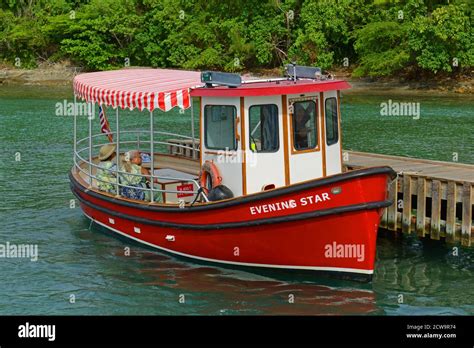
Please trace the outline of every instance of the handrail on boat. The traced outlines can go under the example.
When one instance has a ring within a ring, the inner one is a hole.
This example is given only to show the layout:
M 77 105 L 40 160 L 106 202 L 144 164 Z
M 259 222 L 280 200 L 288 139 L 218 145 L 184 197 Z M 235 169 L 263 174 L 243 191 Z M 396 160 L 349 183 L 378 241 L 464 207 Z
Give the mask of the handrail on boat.
M 169 145 L 180 148 L 192 150 L 194 152 L 200 152 L 200 149 L 192 144 L 190 146 L 167 142 L 154 141 L 154 144 Z M 130 130 L 128 131 L 120 131 L 120 135 L 134 133 L 138 134 L 137 141 L 136 141 L 139 146 L 142 143 L 146 143 L 150 144 L 150 140 L 140 140 L 139 134 L 149 134 L 149 132 L 142 130 Z M 193 137 L 167 132 L 155 131 L 152 133 L 159 135 L 164 135 L 191 140 L 195 140 L 195 144 L 199 144 L 198 139 L 192 138 Z M 76 145 L 78 145 L 85 141 L 89 140 L 89 137 L 85 137 L 76 141 Z M 105 135 L 102 133 L 99 133 L 92 135 L 92 139 L 97 138 Z M 96 144 L 92 146 L 93 148 L 100 147 L 107 143 L 102 143 L 100 144 Z M 135 141 L 122 141 L 119 143 L 124 144 L 131 143 L 135 143 Z M 78 152 L 84 151 L 84 149 L 88 149 L 88 147 L 82 149 Z M 116 135 L 116 132 L 111 132 L 112 135 Z
M 106 169 L 92 162 L 92 149 L 99 148 L 107 144 L 116 144 L 116 142 L 105 142 L 96 144 L 92 144 L 92 139 L 105 136 L 102 132 L 96 134 L 91 134 L 87 137 L 77 140 L 74 147 L 74 167 L 89 178 L 89 186 L 92 186 L 93 178 L 97 181 L 106 182 L 115 186 L 116 196 L 121 196 L 120 188 L 128 188 L 141 190 L 150 192 L 150 199 L 153 203 L 155 192 L 178 194 L 184 191 L 154 188 L 155 179 L 160 180 L 170 180 L 181 183 L 192 183 L 199 189 L 191 191 L 186 191 L 186 193 L 195 194 L 197 199 L 200 195 L 207 203 L 209 201 L 202 189 L 199 181 L 195 179 L 186 179 L 170 176 L 155 175 L 152 171 L 150 175 L 142 174 L 137 174 L 125 172 L 120 170 L 119 166 L 116 166 L 116 169 Z M 139 134 L 149 134 L 149 131 L 141 130 L 131 130 L 127 131 L 120 131 L 120 135 L 138 133 L 137 140 L 118 141 L 120 145 L 125 144 L 137 144 L 138 149 L 141 143 L 152 144 L 165 145 L 192 150 L 194 155 L 195 151 L 200 151 L 195 145 L 194 141 L 192 146 L 181 145 L 167 141 L 144 140 L 140 140 Z M 148 178 L 150 182 L 150 187 L 139 187 L 126 185 L 120 182 L 120 175 L 130 175 Z M 100 170 L 111 173 L 115 176 L 115 180 L 111 183 L 100 178 L 92 174 L 92 167 Z M 196 140 L 196 144 L 198 144 L 198 140 L 188 136 L 167 132 L 153 131 L 154 134 L 171 136 L 191 140 Z M 91 146 L 84 146 L 78 150 L 78 145 L 88 140 Z M 84 158 L 81 153 L 88 150 L 90 159 Z M 87 165 L 90 170 L 85 170 L 81 165 Z M 116 135 L 115 131 L 110 133 Z M 154 150 L 154 154 L 159 153 Z

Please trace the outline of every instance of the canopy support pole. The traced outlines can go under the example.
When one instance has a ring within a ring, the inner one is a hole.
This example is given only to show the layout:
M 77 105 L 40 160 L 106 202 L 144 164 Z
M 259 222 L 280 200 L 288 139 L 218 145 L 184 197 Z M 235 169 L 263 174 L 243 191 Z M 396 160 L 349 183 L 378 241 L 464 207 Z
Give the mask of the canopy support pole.
M 192 158 L 195 159 L 196 157 L 195 141 L 194 116 L 193 99 L 194 98 L 190 97 L 191 111 L 191 126 L 192 144 Z
M 151 164 L 150 173 L 150 189 L 151 187 L 150 196 L 150 202 L 153 203 L 154 201 L 154 122 L 153 111 L 150 111 L 150 152 L 151 161 L 150 166 Z
M 116 183 L 116 196 L 118 197 L 120 196 L 119 189 L 119 175 L 120 155 L 120 147 L 119 149 L 120 141 L 119 120 L 119 108 L 117 105 L 116 110 L 116 163 L 115 167 Z
M 92 188 L 92 128 L 93 108 L 93 104 L 89 102 L 88 107 L 89 105 L 88 110 L 89 136 L 89 185 L 89 189 Z
M 74 171 L 76 171 L 77 170 L 76 165 L 77 142 L 77 98 L 75 94 L 74 96 L 74 110 L 73 114 L 74 118 L 73 123 L 73 142 L 74 140 L 73 149 L 73 159 Z

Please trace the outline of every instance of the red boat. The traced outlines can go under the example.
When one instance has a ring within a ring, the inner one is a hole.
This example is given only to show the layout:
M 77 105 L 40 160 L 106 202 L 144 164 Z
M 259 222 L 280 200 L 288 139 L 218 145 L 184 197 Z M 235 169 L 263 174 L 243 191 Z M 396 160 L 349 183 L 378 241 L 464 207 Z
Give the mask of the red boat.
M 348 83 L 322 75 L 319 69 L 289 65 L 286 77 L 264 80 L 241 80 L 240 75 L 209 72 L 196 72 L 158 69 L 136 69 L 80 74 L 74 80 L 75 96 L 92 105 L 100 104 L 102 132 L 93 133 L 93 117 L 89 117 L 89 135 L 81 140 L 77 136 L 79 114 L 74 116 L 74 166 L 70 174 L 71 187 L 86 217 L 114 232 L 154 248 L 193 259 L 241 266 L 264 267 L 294 270 L 327 271 L 370 279 L 374 269 L 377 232 L 382 210 L 393 203 L 387 192 L 387 184 L 397 176 L 390 167 L 377 167 L 348 171 L 343 168 L 340 121 L 340 91 L 350 87 Z M 154 130 L 161 121 L 153 113 L 169 111 L 175 107 L 183 109 L 191 108 L 191 137 Z M 149 130 L 123 131 L 119 129 L 121 109 L 147 109 Z M 140 154 L 141 172 L 130 172 L 126 164 L 132 152 Z M 102 165 L 103 151 L 112 147 L 115 158 L 112 168 Z M 105 114 L 109 113 L 111 107 L 115 109 L 115 132 L 110 131 Z M 199 110 L 199 138 L 194 135 L 194 102 Z M 128 176 L 147 179 L 142 186 L 132 185 L 124 179 Z

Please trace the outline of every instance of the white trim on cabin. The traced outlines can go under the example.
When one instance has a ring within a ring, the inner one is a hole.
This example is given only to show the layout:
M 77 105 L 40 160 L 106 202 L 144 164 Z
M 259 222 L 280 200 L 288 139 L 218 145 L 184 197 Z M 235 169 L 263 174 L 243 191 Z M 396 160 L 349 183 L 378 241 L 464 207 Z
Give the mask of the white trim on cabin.
M 289 166 L 289 185 L 340 173 L 342 169 L 341 156 L 341 134 L 338 132 L 338 141 L 328 146 L 326 137 L 325 102 L 328 98 L 335 97 L 338 104 L 338 96 L 337 91 L 329 91 L 285 96 L 288 105 L 282 105 L 282 95 L 268 96 L 244 97 L 243 115 L 241 115 L 241 97 L 202 97 L 201 108 L 201 123 L 204 124 L 204 110 L 206 105 L 233 105 L 237 110 L 238 124 L 234 125 L 241 139 L 237 143 L 237 150 L 227 151 L 225 156 L 218 156 L 216 150 L 206 148 L 205 139 L 205 126 L 201 127 L 201 144 L 202 164 L 207 160 L 214 161 L 222 176 L 222 183 L 231 189 L 235 196 L 259 192 L 267 185 L 285 186 L 286 178 L 285 168 Z M 280 137 L 278 151 L 271 153 L 257 153 L 250 150 L 249 135 L 251 131 L 249 127 L 249 110 L 252 105 L 261 105 L 263 104 L 275 104 L 278 108 L 279 123 L 278 124 Z M 289 106 L 293 101 L 314 100 L 316 104 L 317 114 L 317 147 L 299 151 L 294 148 L 293 129 L 293 115 Z M 287 134 L 284 134 L 283 115 L 287 114 Z M 288 145 L 288 163 L 285 162 L 285 139 Z M 242 130 L 242 121 L 245 129 L 244 134 L 240 134 Z M 245 156 L 242 151 L 242 147 L 246 149 Z M 224 157 L 229 162 L 221 162 Z M 237 159 L 234 163 L 229 159 Z M 340 115 L 338 115 L 338 124 L 340 121 Z M 241 146 L 244 138 L 245 145 Z

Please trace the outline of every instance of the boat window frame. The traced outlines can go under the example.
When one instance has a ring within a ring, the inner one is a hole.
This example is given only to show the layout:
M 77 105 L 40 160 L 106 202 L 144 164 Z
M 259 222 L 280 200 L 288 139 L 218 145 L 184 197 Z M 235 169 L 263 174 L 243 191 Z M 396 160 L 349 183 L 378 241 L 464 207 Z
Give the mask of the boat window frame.
M 338 101 L 336 97 L 329 97 L 325 99 L 324 111 L 325 123 L 325 134 L 326 144 L 327 146 L 331 146 L 337 144 L 339 141 L 339 118 Z M 334 107 L 331 117 L 332 121 L 332 131 L 334 135 L 335 133 L 335 139 L 331 139 L 331 141 L 329 141 L 328 132 L 329 129 L 328 124 L 328 101 L 330 100 L 334 100 L 333 108 Z
M 229 104 L 206 104 L 203 108 L 204 137 L 204 144 L 205 148 L 209 150 L 224 151 L 237 151 L 239 146 L 238 144 L 238 140 L 236 136 L 236 129 L 238 117 L 238 113 L 237 108 L 235 105 Z M 209 147 L 207 141 L 207 130 L 206 113 L 206 109 L 209 105 L 209 107 L 216 106 L 225 106 L 232 107 L 234 110 L 233 122 L 232 131 L 232 138 L 234 143 L 234 147 L 232 148 L 225 148 Z
M 292 98 L 288 100 L 288 108 L 290 132 L 289 136 L 291 139 L 291 155 L 315 152 L 320 152 L 321 148 L 320 130 L 321 126 L 320 122 L 319 97 L 317 96 L 311 96 L 307 97 Z M 312 101 L 315 105 L 315 116 L 316 138 L 316 146 L 312 148 L 300 149 L 296 149 L 295 144 L 293 123 L 294 119 L 294 104 L 298 102 L 305 102 L 308 101 Z
M 280 151 L 280 134 L 279 109 L 277 104 L 275 103 L 270 103 L 266 104 L 254 104 L 248 107 L 248 144 L 250 151 L 257 154 L 260 153 L 276 153 Z M 275 150 L 265 150 L 257 151 L 259 150 L 253 151 L 252 148 L 252 139 L 251 132 L 252 134 L 251 123 L 251 108 L 256 107 L 260 107 L 263 106 L 275 106 L 276 108 L 276 112 L 275 116 L 277 128 L 276 133 L 277 131 L 276 144 L 277 146 Z

